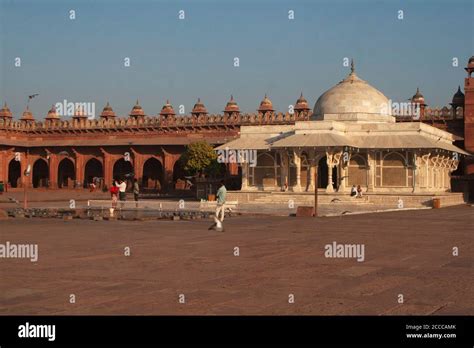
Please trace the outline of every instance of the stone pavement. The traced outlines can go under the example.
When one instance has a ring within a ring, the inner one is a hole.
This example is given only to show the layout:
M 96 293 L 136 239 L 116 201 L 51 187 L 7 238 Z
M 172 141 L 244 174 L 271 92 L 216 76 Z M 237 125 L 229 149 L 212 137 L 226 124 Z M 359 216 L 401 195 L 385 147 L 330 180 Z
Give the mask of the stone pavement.
M 98 191 L 91 193 L 87 190 L 57 190 L 53 191 L 43 190 L 32 190 L 28 196 L 29 207 L 34 208 L 48 208 L 65 209 L 69 208 L 70 200 L 75 199 L 77 208 L 87 208 L 87 200 L 110 200 L 110 194 Z M 353 203 L 347 202 L 321 203 L 318 207 L 318 214 L 321 216 L 327 216 L 356 213 L 371 212 L 394 209 L 398 209 L 397 204 L 383 204 L 363 203 L 355 199 Z M 288 216 L 296 213 L 298 204 L 291 205 L 281 202 L 268 203 L 260 202 L 252 202 L 244 203 L 240 202 L 235 212 L 247 215 L 253 215 L 258 214 L 280 216 Z M 21 190 L 18 190 L 0 195 L 0 209 L 9 209 L 23 206 L 23 194 Z M 164 206 L 175 206 L 179 201 L 179 197 L 173 198 L 157 197 L 152 199 L 155 202 L 159 201 L 163 202 Z M 185 202 L 190 202 L 192 206 L 198 205 L 197 201 L 189 198 L 184 198 Z M 127 198 L 128 202 L 133 202 L 133 197 L 130 193 Z M 141 199 L 140 202 L 150 202 L 150 199 Z M 15 204 L 12 200 L 18 200 L 18 204 Z
M 322 218 L 309 218 L 254 216 L 237 216 L 226 220 L 224 234 L 206 230 L 211 221 L 106 221 L 43 219 L 11 219 L 0 222 L 0 243 L 38 243 L 40 259 L 35 263 L 25 259 L 0 259 L 0 314 L 231 314 L 300 314 L 333 315 L 380 314 L 387 315 L 410 314 L 474 314 L 473 278 L 474 242 L 472 235 L 474 208 L 467 205 L 434 210 L 400 211 L 385 213 Z M 365 261 L 359 262 L 352 258 L 325 258 L 325 244 L 338 243 L 363 244 L 365 248 Z M 76 304 L 69 303 L 70 293 L 76 296 Z M 459 256 L 452 256 L 453 247 L 459 247 Z M 130 247 L 131 256 L 124 256 L 125 247 Z M 184 294 L 185 303 L 179 303 L 179 294 Z M 294 303 L 289 303 L 289 295 L 294 295 Z M 404 304 L 398 302 L 400 293 L 404 299 Z M 237 246 L 240 256 L 235 256 Z

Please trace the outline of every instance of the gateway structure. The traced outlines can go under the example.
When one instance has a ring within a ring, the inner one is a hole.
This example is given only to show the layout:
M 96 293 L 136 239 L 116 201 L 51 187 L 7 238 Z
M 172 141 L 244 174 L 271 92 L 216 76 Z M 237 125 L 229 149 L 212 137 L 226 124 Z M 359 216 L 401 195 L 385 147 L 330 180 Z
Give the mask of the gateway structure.
M 352 65 L 351 72 L 346 78 L 320 96 L 316 103 L 310 120 L 287 125 L 241 126 L 239 138 L 222 145 L 218 149 L 253 150 L 258 153 L 256 166 L 242 165 L 242 191 L 289 191 L 295 192 L 314 191 L 316 185 L 329 193 L 350 191 L 352 185 L 360 185 L 365 192 L 382 193 L 433 193 L 450 191 L 450 174 L 457 169 L 460 157 L 469 153 L 453 145 L 453 141 L 461 139 L 450 133 L 422 122 L 397 122 L 391 111 L 389 99 L 381 92 L 357 76 Z M 307 106 L 307 102 L 302 95 L 296 104 L 299 108 Z M 315 182 L 315 170 L 318 169 L 318 182 Z M 419 109 L 425 107 L 418 104 Z

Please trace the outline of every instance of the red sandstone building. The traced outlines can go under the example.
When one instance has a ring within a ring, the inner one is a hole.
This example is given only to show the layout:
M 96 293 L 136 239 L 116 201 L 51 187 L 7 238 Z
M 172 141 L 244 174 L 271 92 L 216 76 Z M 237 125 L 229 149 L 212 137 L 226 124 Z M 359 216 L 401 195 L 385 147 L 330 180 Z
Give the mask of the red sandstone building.
M 52 107 L 42 122 L 36 119 L 28 107 L 19 120 L 15 120 L 6 103 L 0 111 L 0 182 L 7 183 L 9 188 L 23 187 L 25 179 L 30 188 L 85 188 L 96 178 L 103 178 L 103 183 L 108 187 L 115 177 L 132 173 L 144 187 L 165 190 L 173 189 L 178 178 L 183 178 L 183 171 L 178 160 L 188 144 L 200 140 L 205 140 L 214 145 L 223 144 L 237 137 L 241 125 L 280 125 L 309 120 L 311 112 L 306 99 L 301 95 L 295 105 L 293 113 L 276 113 L 269 99 L 266 95 L 255 114 L 241 114 L 238 106 L 232 96 L 221 115 L 209 115 L 203 103 L 199 99 L 189 115 L 177 115 L 168 100 L 157 116 L 147 116 L 137 100 L 128 117 L 118 118 L 108 102 L 104 108 L 99 118 L 90 120 L 81 109 L 77 110 L 72 118 L 63 121 Z M 420 120 L 459 136 L 456 145 L 474 154 L 474 79 L 472 75 L 474 68 L 474 56 L 469 59 L 464 84 L 464 95 L 459 87 L 452 99 L 451 107 L 429 108 L 419 90 L 410 100 L 420 106 Z M 463 159 L 454 177 L 461 182 L 473 182 L 474 172 L 474 161 L 472 157 Z M 228 175 L 239 176 L 237 165 L 228 165 Z M 21 175 L 30 164 L 33 173 L 27 177 Z M 414 122 L 412 117 L 398 117 L 399 122 Z
M 172 188 L 177 179 L 183 177 L 183 172 L 178 160 L 188 144 L 204 139 L 211 144 L 221 144 L 238 136 L 239 128 L 241 124 L 285 124 L 308 118 L 309 108 L 296 108 L 294 114 L 275 114 L 271 108 L 271 103 L 266 97 L 256 114 L 241 114 L 237 104 L 232 97 L 222 115 L 209 115 L 203 103 L 199 99 L 189 115 L 177 116 L 171 104 L 167 101 L 158 116 L 148 117 L 137 101 L 127 118 L 118 118 L 108 102 L 98 119 L 91 120 L 79 109 L 70 120 L 61 120 L 53 107 L 47 114 L 43 121 L 36 121 L 28 107 L 19 120 L 15 120 L 6 103 L 0 111 L 0 179 L 11 188 L 22 187 L 24 178 L 22 174 L 30 164 L 33 173 L 27 178 L 29 186 L 35 188 L 77 188 L 86 187 L 95 178 L 103 178 L 106 186 L 116 177 L 131 173 L 146 187 L 164 190 Z M 238 173 L 236 166 L 229 165 L 229 173 L 234 175 Z

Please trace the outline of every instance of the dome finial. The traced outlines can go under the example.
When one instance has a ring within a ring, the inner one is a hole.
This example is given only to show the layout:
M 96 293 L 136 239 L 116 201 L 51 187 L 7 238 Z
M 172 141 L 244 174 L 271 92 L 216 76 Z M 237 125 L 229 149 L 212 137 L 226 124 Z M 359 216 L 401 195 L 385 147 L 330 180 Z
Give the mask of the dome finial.
M 351 73 L 353 74 L 355 71 L 354 59 L 351 59 Z

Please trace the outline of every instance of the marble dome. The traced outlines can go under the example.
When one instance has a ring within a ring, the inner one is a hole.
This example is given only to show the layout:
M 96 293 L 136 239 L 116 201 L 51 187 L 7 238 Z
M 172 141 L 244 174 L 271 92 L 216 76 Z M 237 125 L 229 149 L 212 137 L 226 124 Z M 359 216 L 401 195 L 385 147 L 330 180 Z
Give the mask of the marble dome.
M 365 81 L 359 78 L 352 68 L 352 72 L 343 80 L 320 96 L 315 105 L 312 117 L 313 120 L 324 120 L 328 119 L 341 120 L 365 121 L 370 122 L 376 121 L 394 122 L 389 104 L 389 99 L 381 92 Z

